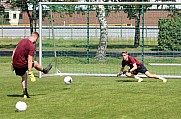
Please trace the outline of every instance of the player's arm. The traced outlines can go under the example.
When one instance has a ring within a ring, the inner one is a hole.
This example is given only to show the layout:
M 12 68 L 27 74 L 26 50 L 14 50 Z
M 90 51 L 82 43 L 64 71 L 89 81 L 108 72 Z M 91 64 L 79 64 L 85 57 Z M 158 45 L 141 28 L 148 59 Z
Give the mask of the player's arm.
M 121 67 L 120 69 L 120 73 L 122 73 L 124 71 L 124 67 Z
M 120 75 L 125 74 L 124 71 L 124 67 L 122 67 L 121 66 L 120 71 L 117 75 L 117 77 L 122 76 Z
M 32 68 L 33 56 L 29 55 L 28 56 L 28 71 L 31 72 L 32 70 Z
M 130 69 L 129 72 L 132 72 L 137 69 L 137 66 L 135 62 L 133 65 L 133 68 Z
M 16 47 L 13 51 L 12 55 L 11 66 L 11 71 L 14 71 L 13 62 L 14 52 L 15 54 L 16 49 Z
M 14 54 L 16 50 L 16 47 L 13 51 L 12 55 L 12 59 L 13 61 Z

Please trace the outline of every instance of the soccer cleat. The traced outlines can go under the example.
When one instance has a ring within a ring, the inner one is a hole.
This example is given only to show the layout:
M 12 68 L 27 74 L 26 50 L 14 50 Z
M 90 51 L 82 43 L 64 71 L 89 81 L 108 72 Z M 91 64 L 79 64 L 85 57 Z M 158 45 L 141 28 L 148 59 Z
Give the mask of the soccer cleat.
M 168 80 L 162 77 L 160 75 L 159 78 L 160 79 L 164 82 L 162 83 L 166 83 L 167 81 Z
M 163 83 L 166 83 L 167 81 L 168 80 L 164 78 L 163 80 L 162 78 Z
M 23 98 L 25 99 L 30 98 L 29 94 L 23 94 Z
M 52 64 L 50 64 L 45 68 L 44 69 L 44 73 L 47 74 L 48 74 L 48 73 L 51 69 L 52 68 Z
M 27 99 L 27 96 L 25 95 L 22 97 L 25 99 Z
M 26 88 L 24 92 L 23 90 L 23 95 L 22 96 L 24 99 L 29 98 L 31 97 L 29 95 Z
M 142 82 L 143 80 L 143 79 L 137 76 L 135 76 L 133 77 L 139 81 L 137 82 Z
M 144 79 L 140 78 L 139 77 L 138 82 L 142 82 L 143 80 Z

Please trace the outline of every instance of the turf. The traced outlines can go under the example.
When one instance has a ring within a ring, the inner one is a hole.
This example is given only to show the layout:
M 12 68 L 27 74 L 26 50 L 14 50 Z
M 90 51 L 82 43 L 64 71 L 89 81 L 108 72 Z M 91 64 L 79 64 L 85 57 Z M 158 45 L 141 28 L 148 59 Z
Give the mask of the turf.
M 181 98 L 180 94 L 181 90 L 180 86 L 181 84 L 181 79 L 168 79 L 168 83 L 162 83 L 160 80 L 144 78 L 144 82 L 138 83 L 133 79 L 128 78 L 108 77 L 85 77 L 73 76 L 73 83 L 69 85 L 64 84 L 63 80 L 64 76 L 59 76 L 49 77 L 38 79 L 38 77 L 36 82 L 32 82 L 29 80 L 28 84 L 28 88 L 31 98 L 26 100 L 21 97 L 22 92 L 20 83 L 21 81 L 20 77 L 15 76 L 14 72 L 10 72 L 10 58 L 3 60 L 1 58 L 1 70 L 2 72 L 0 78 L 0 106 L 1 104 L 0 113 L 0 118 L 3 119 L 70 119 L 181 119 L 181 104 L 180 102 Z M 15 105 L 20 99 L 26 102 L 28 106 L 27 110 L 23 112 L 15 112 Z

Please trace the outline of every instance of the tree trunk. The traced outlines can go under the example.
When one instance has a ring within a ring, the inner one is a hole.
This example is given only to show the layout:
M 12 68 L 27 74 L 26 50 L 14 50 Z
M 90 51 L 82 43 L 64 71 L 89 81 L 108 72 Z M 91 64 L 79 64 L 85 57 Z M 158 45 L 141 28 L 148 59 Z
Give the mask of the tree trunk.
M 33 16 L 32 18 L 33 14 L 33 12 L 31 16 L 30 13 L 31 12 L 29 12 L 27 3 L 25 4 L 26 8 L 25 6 L 27 14 L 29 19 L 30 27 L 30 35 L 33 31 Z
M 139 47 L 140 43 L 140 15 L 142 14 L 138 14 L 138 15 L 135 19 L 135 32 L 134 45 L 135 48 Z
M 98 5 L 96 8 L 98 20 L 100 24 L 100 39 L 98 48 L 97 53 L 95 57 L 97 60 L 105 60 L 106 58 L 106 53 L 108 38 L 108 27 L 105 13 L 105 9 L 104 5 Z

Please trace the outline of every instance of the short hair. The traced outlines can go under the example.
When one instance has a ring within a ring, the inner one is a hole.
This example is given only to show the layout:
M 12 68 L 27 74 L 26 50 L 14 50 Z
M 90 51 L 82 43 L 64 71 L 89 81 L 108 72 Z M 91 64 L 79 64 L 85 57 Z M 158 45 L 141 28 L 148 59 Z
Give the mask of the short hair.
M 126 51 L 122 51 L 122 55 L 123 53 L 128 54 L 128 52 Z
M 32 32 L 32 36 L 36 35 L 37 37 L 38 39 L 39 37 L 39 33 L 37 32 Z

